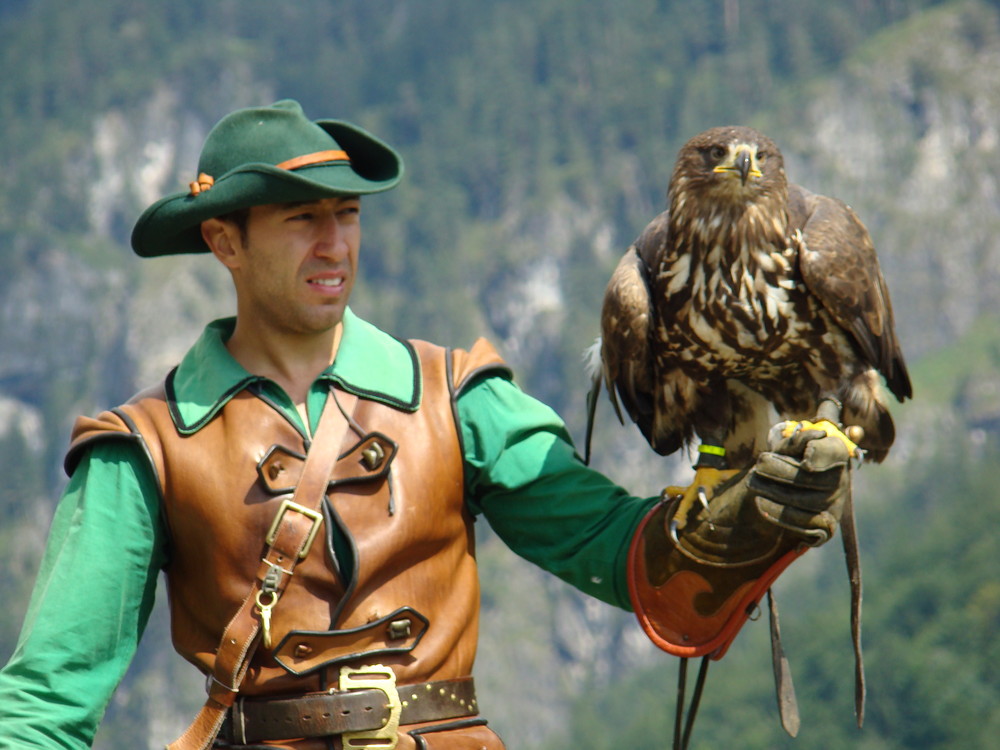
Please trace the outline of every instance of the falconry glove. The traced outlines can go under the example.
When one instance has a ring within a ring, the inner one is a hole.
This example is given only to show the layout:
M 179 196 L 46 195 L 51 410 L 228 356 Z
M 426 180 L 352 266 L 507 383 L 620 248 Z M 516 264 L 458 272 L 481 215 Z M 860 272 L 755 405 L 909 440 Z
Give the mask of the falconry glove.
M 687 748 L 709 661 L 722 658 L 747 619 L 757 610 L 761 598 L 768 592 L 773 669 L 781 723 L 790 736 L 798 733 L 799 716 L 791 674 L 781 643 L 777 608 L 769 588 L 789 564 L 810 548 L 827 542 L 841 523 L 852 592 L 851 621 L 855 655 L 855 706 L 859 727 L 864 719 L 865 684 L 860 642 L 860 574 L 851 501 L 851 458 L 857 447 L 831 423 L 780 423 L 768 435 L 768 448 L 751 467 L 717 487 L 709 505 L 690 521 L 680 538 L 670 534 L 670 524 L 679 502 L 669 500 L 659 503 L 642 522 L 634 538 L 629 559 L 629 591 L 636 615 L 646 634 L 660 648 L 681 658 L 673 748 Z M 686 720 L 682 716 L 687 657 L 704 657 Z
M 803 429 L 786 436 L 773 429 L 768 452 L 762 453 L 753 466 L 718 487 L 708 507 L 690 520 L 684 533 L 675 541 L 667 530 L 677 503 L 669 501 L 659 502 L 643 521 L 634 537 L 629 562 L 629 586 L 633 606 L 645 632 L 660 648 L 679 656 L 707 656 L 721 658 L 770 585 L 796 557 L 830 539 L 839 523 L 850 484 L 849 450 L 843 441 L 820 430 Z

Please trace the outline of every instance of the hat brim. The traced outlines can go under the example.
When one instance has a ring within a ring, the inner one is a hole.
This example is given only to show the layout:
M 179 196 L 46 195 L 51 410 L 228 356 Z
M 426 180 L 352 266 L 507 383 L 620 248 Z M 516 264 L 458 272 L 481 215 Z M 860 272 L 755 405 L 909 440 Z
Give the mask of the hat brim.
M 303 167 L 292 171 L 261 163 L 245 164 L 215 179 L 214 185 L 195 196 L 186 191 L 169 195 L 148 207 L 136 222 L 131 239 L 133 250 L 141 257 L 210 252 L 201 235 L 201 223 L 208 219 L 257 205 L 309 201 L 332 197 L 363 195 L 386 191 L 397 185 L 403 174 L 402 160 L 390 147 L 359 128 L 344 121 L 316 121 L 333 136 L 350 157 L 350 162 L 331 162 Z

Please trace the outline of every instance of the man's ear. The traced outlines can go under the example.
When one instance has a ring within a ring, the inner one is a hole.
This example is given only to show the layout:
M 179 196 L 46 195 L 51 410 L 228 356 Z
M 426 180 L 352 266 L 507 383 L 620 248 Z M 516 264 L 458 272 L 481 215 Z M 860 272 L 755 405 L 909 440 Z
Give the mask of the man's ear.
M 202 222 L 201 229 L 202 238 L 211 251 L 221 263 L 231 270 L 239 266 L 240 254 L 236 251 L 242 248 L 242 240 L 239 229 L 235 224 L 216 218 L 212 218 Z

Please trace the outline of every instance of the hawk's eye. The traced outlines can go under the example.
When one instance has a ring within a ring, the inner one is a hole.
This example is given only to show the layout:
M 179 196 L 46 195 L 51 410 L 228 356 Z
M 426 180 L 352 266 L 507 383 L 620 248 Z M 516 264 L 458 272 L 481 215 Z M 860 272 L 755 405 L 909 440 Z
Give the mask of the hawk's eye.
M 763 161 L 767 158 L 768 154 L 768 152 L 764 150 L 761 150 L 757 152 L 757 157 L 758 161 Z
M 716 145 L 711 147 L 709 151 L 709 155 L 716 160 L 721 160 L 727 153 L 726 149 L 721 146 Z

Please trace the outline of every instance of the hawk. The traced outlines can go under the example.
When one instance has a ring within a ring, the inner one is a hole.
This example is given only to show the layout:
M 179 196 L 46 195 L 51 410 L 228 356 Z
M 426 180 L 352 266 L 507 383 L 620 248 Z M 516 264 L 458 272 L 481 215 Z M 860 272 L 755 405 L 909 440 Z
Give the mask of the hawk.
M 620 403 L 655 451 L 666 456 L 699 440 L 701 458 L 693 487 L 722 481 L 714 470 L 746 466 L 766 443 L 767 431 L 776 420 L 813 420 L 823 399 L 835 399 L 842 407 L 842 417 L 866 459 L 878 463 L 886 457 L 896 435 L 881 381 L 900 402 L 912 396 L 912 387 L 896 335 L 889 294 L 867 229 L 847 204 L 787 182 L 782 155 L 773 141 L 750 127 L 713 127 L 689 140 L 679 152 L 669 186 L 667 210 L 655 218 L 625 253 L 607 285 L 601 318 L 600 365 L 595 392 L 602 378 L 620 419 Z M 684 527 L 684 516 L 678 511 L 678 527 Z M 689 491 L 684 512 L 691 508 Z

